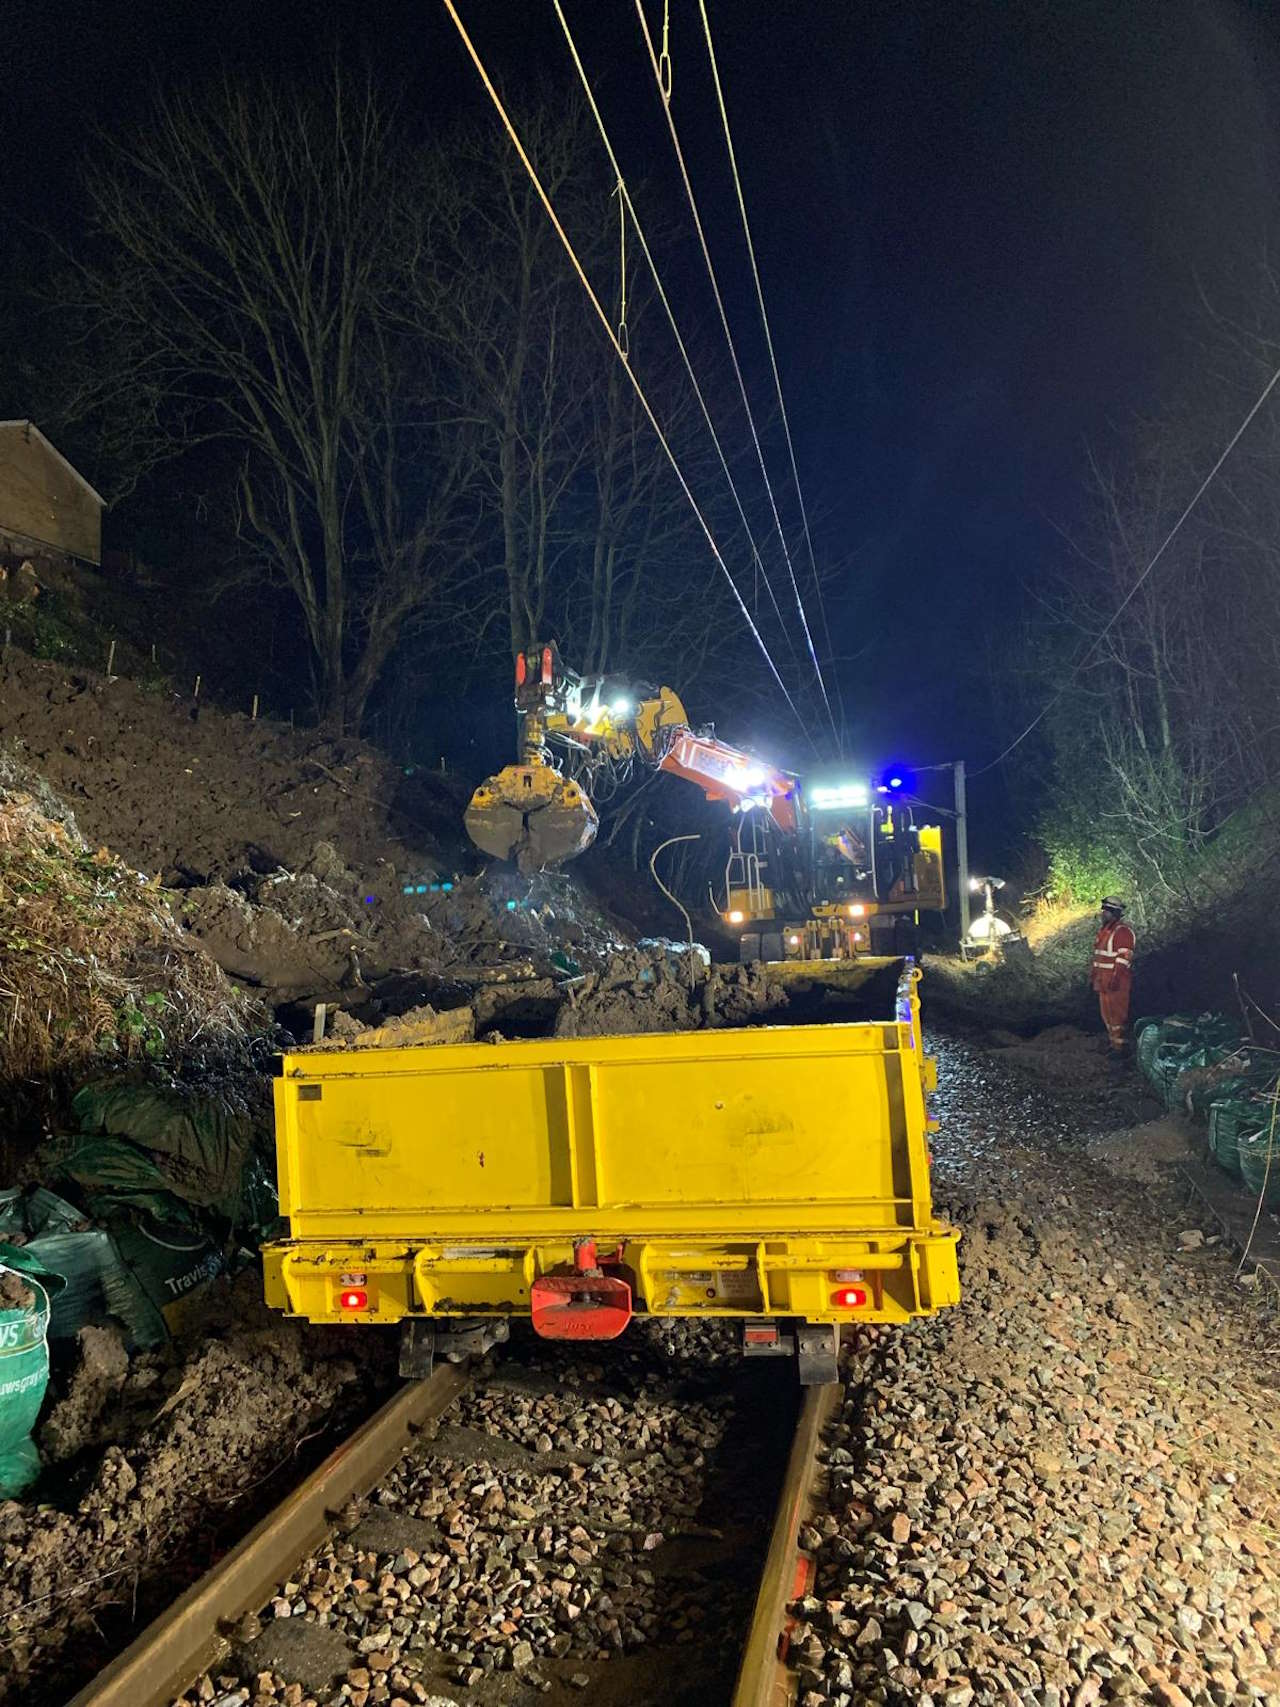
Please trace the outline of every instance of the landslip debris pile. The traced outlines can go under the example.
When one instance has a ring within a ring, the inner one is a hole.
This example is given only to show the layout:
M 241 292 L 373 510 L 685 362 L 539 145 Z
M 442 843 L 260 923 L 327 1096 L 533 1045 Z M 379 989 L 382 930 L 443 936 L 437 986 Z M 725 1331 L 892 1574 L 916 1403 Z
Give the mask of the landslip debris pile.
M 296 871 L 277 866 L 264 874 L 247 868 L 226 881 L 187 887 L 178 903 L 182 923 L 232 977 L 259 991 L 276 1008 L 321 1000 L 367 1015 L 379 1015 L 403 1002 L 414 980 L 459 978 L 465 982 L 530 965 L 550 972 L 554 958 L 603 956 L 619 945 L 619 932 L 568 879 L 546 874 L 523 880 L 505 871 L 372 887 L 367 877 L 345 866 L 331 842 L 316 842 Z
M 227 880 L 250 864 L 301 870 L 319 840 L 333 844 L 345 864 L 391 886 L 390 874 L 453 852 L 465 794 L 430 772 L 408 774 L 369 745 L 219 709 L 189 697 L 32 658 L 13 648 L 0 675 L 0 741 L 18 762 L 41 775 L 51 789 L 72 804 L 84 833 L 172 889 Z
M 36 1432 L 43 1457 L 64 1465 L 58 1503 L 0 1502 L 0 1701 L 49 1704 L 64 1700 L 109 1658 L 121 1610 L 141 1623 L 164 1608 L 244 1526 L 272 1496 L 269 1478 L 301 1452 L 328 1449 L 361 1410 L 394 1382 L 394 1351 L 377 1336 L 351 1336 L 316 1330 L 269 1316 L 259 1298 L 260 1282 L 245 1274 L 230 1294 L 224 1288 L 173 1349 L 126 1354 L 121 1335 L 109 1326 L 82 1332 L 77 1357 Z
M 82 838 L 71 815 L 40 783 L 0 757 L 0 1079 L 27 1079 L 80 1068 L 103 1059 L 153 1059 L 165 1055 L 209 1053 L 238 1046 L 251 1023 L 247 1003 L 208 955 L 179 928 L 164 893 L 103 848 L 94 849 Z
M 12 649 L 0 678 L 0 743 L 26 777 L 38 772 L 52 816 L 71 828 L 70 815 L 49 790 L 70 802 L 91 848 L 105 847 L 148 880 L 155 895 L 167 894 L 185 927 L 232 979 L 258 993 L 267 1006 L 369 998 L 388 978 L 463 969 L 563 951 L 598 953 L 625 936 L 568 876 L 483 871 L 461 828 L 468 790 L 452 778 L 420 767 L 398 766 L 369 746 L 217 709 L 182 696 L 39 661 Z
M 561 953 L 516 965 L 454 970 L 450 977 L 394 979 L 353 1008 L 338 1006 L 325 1015 L 324 1049 L 359 1049 L 545 1036 L 570 1038 L 743 1026 L 785 1016 L 789 1006 L 788 992 L 756 965 L 710 966 L 703 949 L 656 939 L 645 939 L 630 948 L 612 942 L 600 950 L 579 949 L 577 961 Z M 403 1011 L 396 1011 L 400 1001 L 428 996 Z
M 1274 1402 L 1249 1296 L 1230 1289 L 1230 1271 L 1202 1240 L 1176 1236 L 1178 1198 L 1079 1166 L 1078 1155 L 1034 1143 L 1041 1098 L 964 1049 L 943 1049 L 950 1116 L 938 1145 L 964 1227 L 960 1310 L 880 1339 L 870 1359 L 847 1370 L 845 1403 L 826 1439 L 827 1511 L 801 1538 L 817 1560 L 817 1581 L 794 1636 L 803 1707 L 868 1700 L 952 1707 L 1013 1701 L 1067 1707 L 1119 1700 L 1222 1707 L 1280 1700 L 1280 1589 L 1271 1563 L 1280 1472 Z M 984 1189 L 964 1155 L 973 1128 L 982 1153 L 993 1092 L 1002 1098 L 1003 1141 L 981 1164 L 1003 1180 L 999 1196 Z

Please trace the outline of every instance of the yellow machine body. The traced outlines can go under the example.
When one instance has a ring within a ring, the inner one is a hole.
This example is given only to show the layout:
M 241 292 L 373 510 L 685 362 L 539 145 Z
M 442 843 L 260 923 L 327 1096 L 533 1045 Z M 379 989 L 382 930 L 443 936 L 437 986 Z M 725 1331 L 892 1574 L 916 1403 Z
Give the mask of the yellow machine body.
M 727 904 L 720 916 L 731 929 L 749 931 L 764 924 L 774 925 L 774 936 L 780 944 L 782 961 L 841 961 L 874 955 L 871 920 L 878 916 L 916 915 L 921 911 L 945 911 L 946 897 L 941 828 L 937 825 L 919 827 L 915 863 L 915 888 L 908 892 L 893 892 L 885 898 L 814 902 L 807 917 L 790 920 L 779 907 L 776 894 L 760 876 L 760 858 L 739 857 L 739 865 L 750 881 L 727 883 Z
M 923 1056 L 913 967 L 881 961 L 900 970 L 896 997 L 885 1020 L 733 1030 L 286 1055 L 275 1083 L 279 1185 L 289 1236 L 264 1248 L 266 1297 L 271 1306 L 319 1322 L 526 1315 L 539 1277 L 565 1273 L 582 1249 L 599 1250 L 627 1280 L 636 1310 L 677 1317 L 791 1317 L 813 1323 L 902 1322 L 957 1302 L 956 1230 L 936 1219 L 931 1206 L 925 1099 L 934 1065 Z

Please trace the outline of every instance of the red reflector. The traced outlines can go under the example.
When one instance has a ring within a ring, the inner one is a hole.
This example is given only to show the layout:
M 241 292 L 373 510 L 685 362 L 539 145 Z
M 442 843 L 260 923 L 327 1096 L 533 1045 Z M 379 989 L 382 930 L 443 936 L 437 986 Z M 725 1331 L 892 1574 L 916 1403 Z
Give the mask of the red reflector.
M 364 1288 L 350 1287 L 343 1290 L 339 1296 L 340 1307 L 345 1310 L 356 1311 L 365 1311 L 368 1307 L 368 1291 Z
M 844 1286 L 831 1293 L 831 1303 L 834 1308 L 849 1309 L 864 1307 L 868 1301 L 868 1293 L 866 1288 L 861 1286 Z

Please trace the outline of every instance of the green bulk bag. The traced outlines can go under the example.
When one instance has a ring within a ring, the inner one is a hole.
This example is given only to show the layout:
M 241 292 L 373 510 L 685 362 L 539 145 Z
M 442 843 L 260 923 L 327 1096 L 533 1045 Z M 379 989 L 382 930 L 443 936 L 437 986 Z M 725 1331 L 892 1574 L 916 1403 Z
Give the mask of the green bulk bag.
M 1280 1123 L 1273 1125 L 1268 1114 L 1267 1122 L 1261 1129 L 1247 1135 L 1241 1135 L 1238 1141 L 1238 1152 L 1241 1176 L 1246 1189 L 1255 1197 L 1262 1193 L 1265 1187 L 1264 1208 L 1273 1208 L 1280 1204 Z M 1270 1165 L 1268 1171 L 1268 1156 L 1270 1152 Z
M 1265 1106 L 1246 1096 L 1216 1100 L 1210 1107 L 1208 1133 L 1210 1151 L 1220 1166 L 1237 1179 L 1241 1177 L 1239 1146 L 1240 1139 L 1257 1131 L 1266 1114 Z
M 1162 1022 L 1158 1021 L 1145 1025 L 1141 1031 L 1136 1033 L 1135 1054 L 1139 1070 L 1146 1078 L 1151 1079 L 1155 1057 L 1161 1041 Z
M 1197 1022 L 1197 1016 L 1188 1014 L 1173 1014 L 1166 1017 L 1161 1023 L 1162 1041 L 1173 1043 L 1185 1043 L 1193 1040 Z
M 1195 1022 L 1195 1037 L 1201 1043 L 1220 1046 L 1225 1050 L 1238 1046 L 1243 1039 L 1244 1035 L 1240 1022 L 1226 1015 L 1209 1013 L 1202 1016 Z
M 140 1315 L 129 1325 L 139 1344 L 159 1344 L 166 1336 L 183 1301 L 226 1270 L 226 1252 L 209 1234 L 197 1228 L 187 1229 L 142 1215 L 118 1218 L 110 1227 L 116 1251 L 142 1296 L 143 1305 L 149 1312 L 149 1323 Z
M 1213 1105 L 1231 1103 L 1250 1102 L 1253 1094 L 1260 1087 L 1256 1077 L 1245 1071 L 1233 1071 L 1197 1086 L 1192 1092 L 1190 1099 L 1192 1113 L 1211 1122 Z
M 1170 1110 L 1179 1106 L 1176 1085 L 1180 1074 L 1191 1068 L 1205 1065 L 1203 1049 L 1194 1043 L 1176 1043 L 1162 1042 L 1157 1052 L 1152 1073 L 1152 1084 Z
M 84 1136 L 121 1139 L 154 1155 L 154 1164 L 163 1175 L 167 1189 L 195 1206 L 212 1208 L 232 1220 L 238 1205 L 241 1174 L 253 1140 L 255 1123 L 247 1113 L 219 1097 L 201 1096 L 122 1078 L 89 1083 L 77 1093 L 72 1103 Z
M 1195 1016 L 1174 1014 L 1154 1023 L 1143 1021 L 1141 1035 L 1137 1037 L 1137 1059 L 1140 1070 L 1155 1084 L 1155 1071 L 1157 1059 L 1162 1048 L 1173 1048 L 1195 1041 Z
M 0 1498 L 16 1498 L 33 1483 L 40 1471 L 39 1455 L 31 1436 L 47 1389 L 49 1370 L 47 1338 L 50 1312 L 49 1294 L 38 1279 L 15 1268 L 0 1266 L 0 1278 L 12 1277 L 11 1285 L 26 1290 L 31 1302 L 0 1309 Z

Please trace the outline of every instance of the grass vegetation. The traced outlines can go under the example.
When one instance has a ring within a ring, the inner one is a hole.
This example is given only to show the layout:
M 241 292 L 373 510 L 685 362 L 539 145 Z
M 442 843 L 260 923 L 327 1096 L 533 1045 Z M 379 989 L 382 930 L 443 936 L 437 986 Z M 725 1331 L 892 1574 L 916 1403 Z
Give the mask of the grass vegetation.
M 162 1061 L 199 1046 L 213 1053 L 243 1040 L 251 1019 L 246 1001 L 199 946 L 187 940 L 174 920 L 165 893 L 106 850 L 88 847 L 65 808 L 11 763 L 0 758 L 0 1081 L 14 1081 L 100 1066 L 105 1059 Z

